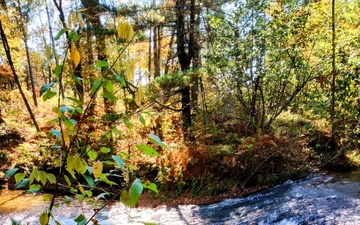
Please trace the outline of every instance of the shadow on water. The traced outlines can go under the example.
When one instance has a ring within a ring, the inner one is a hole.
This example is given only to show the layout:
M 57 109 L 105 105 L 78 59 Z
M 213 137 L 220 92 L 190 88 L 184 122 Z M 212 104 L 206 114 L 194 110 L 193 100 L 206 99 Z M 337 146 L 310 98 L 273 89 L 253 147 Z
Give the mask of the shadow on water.
M 321 173 L 311 175 L 305 179 L 298 181 L 289 181 L 281 185 L 242 198 L 230 199 L 219 203 L 201 206 L 191 205 L 180 205 L 176 207 L 161 207 L 157 209 L 129 209 L 116 202 L 108 207 L 97 216 L 100 224 L 104 225 L 127 224 L 142 224 L 148 222 L 159 224 L 183 225 L 202 224 L 280 224 L 323 224 L 327 225 L 338 224 L 360 224 L 360 170 L 343 174 L 333 173 L 329 174 Z M 38 224 L 37 219 L 41 212 L 32 206 L 25 210 L 19 210 L 13 213 L 6 212 L 3 208 L 12 201 L 23 202 L 23 198 L 28 196 L 11 197 L 6 200 L 3 199 L 4 195 L 0 194 L 0 225 L 12 223 L 2 223 L 1 221 L 9 221 L 9 217 L 12 216 L 30 224 Z M 91 213 L 91 207 L 78 203 L 68 207 L 61 205 L 54 213 L 62 224 L 75 224 L 73 219 L 82 212 L 86 216 Z

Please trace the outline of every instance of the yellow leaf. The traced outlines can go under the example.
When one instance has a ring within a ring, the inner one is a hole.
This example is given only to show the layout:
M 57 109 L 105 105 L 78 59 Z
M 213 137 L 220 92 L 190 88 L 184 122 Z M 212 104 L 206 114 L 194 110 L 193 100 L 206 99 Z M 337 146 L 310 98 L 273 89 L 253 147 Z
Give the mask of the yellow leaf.
M 73 62 L 75 67 L 77 67 L 80 62 L 80 54 L 77 49 L 74 43 L 71 43 L 71 48 L 70 57 Z
M 51 58 L 51 47 L 48 45 L 47 44 L 45 50 L 46 58 L 49 59 Z
M 70 144 L 70 139 L 69 135 L 67 131 L 64 131 L 62 135 L 63 139 L 63 143 L 65 144 L 66 148 L 69 148 Z
M 102 162 L 98 161 L 94 163 L 92 167 L 92 171 L 94 175 L 95 179 L 96 179 L 102 174 L 103 166 Z
M 72 25 L 72 16 L 73 12 L 69 14 L 67 21 L 69 27 L 73 26 Z
M 79 182 L 78 187 L 79 191 L 84 195 L 86 195 L 85 191 L 81 184 Z
M 135 65 L 135 61 L 133 59 L 129 59 L 128 62 L 128 64 L 126 70 L 126 77 L 128 81 L 132 81 L 134 77 Z
M 80 13 L 77 13 L 77 15 L 78 19 L 77 17 L 79 24 L 80 28 L 84 28 L 85 25 L 81 15 Z
M 41 225 L 47 225 L 49 221 L 49 219 L 48 214 L 45 210 L 40 216 L 39 220 L 40 224 Z
M 52 111 L 58 115 L 59 116 L 63 115 L 62 114 L 62 113 L 59 107 L 53 107 Z
M 76 27 L 77 21 L 77 13 L 76 12 L 72 12 L 71 14 L 72 18 L 72 24 L 73 22 L 72 26 L 75 27 Z
M 132 39 L 134 35 L 134 32 L 132 27 L 130 23 L 122 20 L 119 20 L 118 23 L 118 27 L 117 32 L 118 30 L 118 36 L 120 36 L 124 38 L 128 41 Z
M 135 97 L 134 102 L 135 100 L 136 105 L 140 107 L 142 103 L 143 98 L 142 87 L 140 86 L 138 90 L 137 90 L 135 94 Z
M 140 99 L 143 100 L 144 99 L 143 88 L 141 85 L 138 90 Z

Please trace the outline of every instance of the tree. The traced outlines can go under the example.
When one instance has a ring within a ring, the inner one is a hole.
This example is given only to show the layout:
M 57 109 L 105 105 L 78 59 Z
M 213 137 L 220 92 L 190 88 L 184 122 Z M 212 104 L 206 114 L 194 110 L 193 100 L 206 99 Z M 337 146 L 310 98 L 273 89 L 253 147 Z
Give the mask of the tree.
M 181 70 L 185 73 L 189 71 L 192 65 L 193 70 L 200 65 L 200 54 L 199 33 L 200 9 L 195 0 L 191 0 L 189 5 L 188 0 L 177 0 L 175 4 L 176 18 L 176 24 L 177 56 L 180 64 Z M 188 134 L 188 129 L 191 125 L 192 121 L 191 110 L 191 90 L 190 85 L 185 85 L 181 91 L 182 123 L 183 121 L 185 139 L 189 139 L 191 135 Z M 198 78 L 191 78 L 192 83 L 193 81 L 192 96 L 195 103 L 197 102 L 197 94 Z M 187 19 L 186 11 L 190 11 L 189 19 Z M 187 31 L 186 27 L 190 27 Z

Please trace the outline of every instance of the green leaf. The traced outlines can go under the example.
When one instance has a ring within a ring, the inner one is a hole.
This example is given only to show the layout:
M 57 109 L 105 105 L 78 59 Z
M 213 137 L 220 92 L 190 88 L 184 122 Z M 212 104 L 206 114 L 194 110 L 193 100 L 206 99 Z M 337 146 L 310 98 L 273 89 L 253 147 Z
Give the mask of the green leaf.
M 70 130 L 73 130 L 74 129 L 74 125 L 77 123 L 76 120 L 71 120 L 67 118 L 66 118 L 62 121 L 64 121 L 64 125 Z
M 115 134 L 118 134 L 120 136 L 124 135 L 123 134 L 121 130 L 114 129 L 111 131 Z
M 42 96 L 42 94 L 48 90 L 52 87 L 53 87 L 55 83 L 48 83 L 50 84 L 46 84 L 41 87 L 40 92 L 40 96 Z
M 118 74 L 114 74 L 115 79 L 124 87 L 126 87 L 126 83 L 124 79 L 119 76 Z
M 102 162 L 98 161 L 94 163 L 92 167 L 92 171 L 95 178 L 96 179 L 102 174 L 103 166 Z
M 73 31 L 72 30 L 69 34 L 69 39 L 75 41 L 80 39 L 80 36 Z
M 56 182 L 56 176 L 55 175 L 51 173 L 47 173 L 47 179 L 51 184 L 55 184 Z
M 93 196 L 93 192 L 89 190 L 85 191 L 85 192 L 88 197 L 92 197 Z
M 118 97 L 117 97 L 110 93 L 102 93 L 102 97 L 103 97 L 109 100 L 110 101 L 114 102 L 118 100 Z
M 69 187 L 71 186 L 71 182 L 68 176 L 66 175 L 64 175 L 64 178 L 66 182 Z
M 85 105 L 84 104 L 84 102 L 78 99 L 70 97 L 68 97 L 66 98 L 72 101 L 78 105 L 79 106 Z
M 157 185 L 153 183 L 149 182 L 145 182 L 143 185 L 143 187 L 150 190 L 155 192 L 157 195 L 158 193 Z
M 141 183 L 141 180 L 137 179 L 136 178 L 129 190 L 129 192 L 125 191 L 127 190 L 122 191 L 120 199 L 121 203 L 122 202 L 127 206 L 133 207 L 136 206 L 137 203 L 143 190 L 143 187 Z
M 24 179 L 25 178 L 25 174 L 23 173 L 18 173 L 14 175 L 15 181 L 17 183 L 18 183 Z
M 45 202 L 50 200 L 50 196 L 46 194 L 44 196 L 43 194 L 43 199 Z
M 99 89 L 102 83 L 103 83 L 101 78 L 99 79 L 98 79 L 93 83 L 91 91 L 91 95 L 93 95 L 97 92 L 98 92 Z
M 60 111 L 63 113 L 64 113 L 70 108 L 66 105 L 64 105 L 60 107 Z
M 39 171 L 35 170 L 31 172 L 29 179 L 29 184 L 31 185 L 33 183 L 34 179 L 39 180 L 38 172 Z
M 57 93 L 50 90 L 46 91 L 47 92 L 43 95 L 42 99 L 43 97 L 43 101 L 45 101 L 52 98 L 53 97 L 57 95 Z
M 139 144 L 135 146 L 142 151 L 145 155 L 152 156 L 158 156 L 158 152 L 156 150 L 149 146 L 143 144 Z
M 84 215 L 80 214 L 82 215 L 80 215 L 76 218 L 73 220 L 78 223 L 76 224 L 78 225 L 82 225 L 86 224 L 87 220 Z
M 66 28 L 62 28 L 54 38 L 54 40 L 58 40 L 68 29 Z
M 99 68 L 105 67 L 109 66 L 109 63 L 106 61 L 98 60 L 96 63 L 96 67 Z
M 110 165 L 114 165 L 115 163 L 109 160 L 105 160 L 107 161 L 103 161 L 102 160 L 103 164 Z
M 39 177 L 41 182 L 45 187 L 45 185 L 47 181 L 47 175 L 45 171 L 39 171 Z
M 162 142 L 160 138 L 154 134 L 149 134 L 149 139 L 160 146 L 164 148 L 167 146 Z
M 11 225 L 20 225 L 20 223 L 11 218 Z
M 105 88 L 108 92 L 112 92 L 114 90 L 113 83 L 111 81 L 107 80 L 106 81 L 104 86 Z
M 58 138 L 62 137 L 61 136 L 61 132 L 55 129 L 53 129 L 52 128 L 51 133 Z
M 41 190 L 41 186 L 38 184 L 32 184 L 26 192 L 29 193 L 36 193 L 40 191 Z
M 94 180 L 92 179 L 93 178 L 87 175 L 84 175 L 84 177 L 90 187 L 93 188 L 95 185 Z
M 110 152 L 112 150 L 109 148 L 105 147 L 101 147 L 100 150 L 102 153 L 106 153 L 105 154 Z
M 86 152 L 87 150 L 87 154 L 91 160 L 95 160 L 96 159 L 98 155 L 97 152 L 96 152 L 92 149 L 87 149 Z
M 56 74 L 56 77 L 60 77 L 58 76 L 62 73 L 63 69 L 63 65 L 60 65 L 56 66 L 56 67 L 54 71 L 55 76 Z
M 146 122 L 144 118 L 141 114 L 142 113 L 137 113 L 139 119 L 141 123 L 145 126 L 146 124 Z
M 142 222 L 144 225 L 156 225 L 158 224 L 154 223 Z
M 67 196 L 65 196 L 64 204 L 65 203 L 68 207 L 70 204 L 73 200 L 71 197 Z
M 107 176 L 105 174 L 101 174 L 99 178 L 104 182 L 107 184 L 111 185 L 109 186 L 116 185 L 117 185 L 115 182 L 108 180 Z
M 123 121 L 126 126 L 130 129 L 132 129 L 134 126 L 129 120 L 125 119 Z
M 123 170 L 125 170 L 124 163 L 123 159 L 118 156 L 114 155 L 112 155 L 112 157 L 119 167 Z
M 14 175 L 17 171 L 18 170 L 20 169 L 18 168 L 12 168 L 14 169 L 10 169 L 5 172 L 4 178 L 8 178 Z
M 21 181 L 22 182 L 17 183 L 15 187 L 19 189 L 21 188 L 25 188 L 29 183 L 29 178 L 26 178 Z

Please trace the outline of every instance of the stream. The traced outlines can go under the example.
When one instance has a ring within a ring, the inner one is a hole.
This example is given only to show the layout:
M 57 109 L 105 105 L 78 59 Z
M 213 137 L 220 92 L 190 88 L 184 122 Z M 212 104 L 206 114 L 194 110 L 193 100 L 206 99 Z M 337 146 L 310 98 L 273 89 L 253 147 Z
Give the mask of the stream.
M 118 203 L 113 203 L 100 212 L 96 217 L 100 225 L 135 224 L 144 224 L 144 222 L 160 224 L 182 225 L 195 224 L 283 224 L 360 224 L 360 170 L 346 173 L 321 173 L 313 174 L 304 179 L 297 181 L 288 181 L 283 184 L 274 187 L 242 198 L 229 199 L 219 203 L 199 206 L 195 205 L 181 205 L 177 207 L 160 207 L 156 209 L 144 208 L 129 209 Z M 39 195 L 31 195 L 16 191 L 0 190 L 0 224 L 11 224 L 10 217 L 24 225 L 28 224 L 32 225 L 39 224 L 38 219 L 41 213 L 48 204 L 43 202 L 43 197 Z M 92 208 L 84 203 L 73 202 L 68 206 L 62 204 L 54 210 L 54 214 L 58 221 L 63 225 L 77 224 L 73 220 L 82 212 L 88 219 L 92 213 Z

